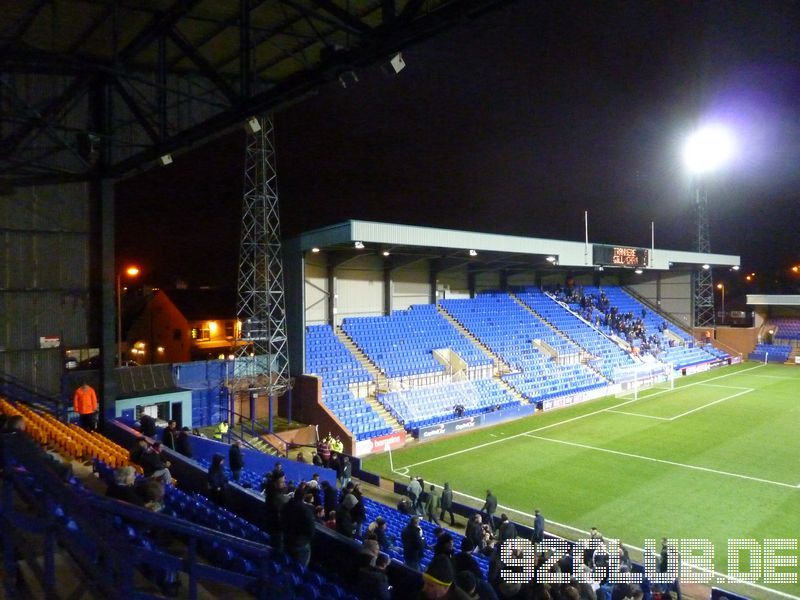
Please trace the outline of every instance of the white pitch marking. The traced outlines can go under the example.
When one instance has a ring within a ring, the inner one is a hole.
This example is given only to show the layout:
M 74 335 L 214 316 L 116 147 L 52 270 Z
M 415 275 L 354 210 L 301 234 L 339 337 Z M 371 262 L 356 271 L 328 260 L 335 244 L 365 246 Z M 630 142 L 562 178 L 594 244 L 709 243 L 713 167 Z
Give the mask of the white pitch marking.
M 779 591 L 759 584 L 733 577 L 723 573 L 693 565 L 698 571 L 709 574 L 718 580 L 724 579 L 725 583 L 735 583 L 747 586 L 766 592 L 773 593 L 784 598 L 792 600 L 800 600 L 800 596 L 792 595 L 788 593 Z M 560 528 L 566 529 L 584 535 L 589 535 L 589 531 L 584 530 L 548 519 L 548 522 Z M 535 515 L 524 512 L 511 507 L 498 504 L 498 508 L 513 513 L 533 519 Z M 453 493 L 481 504 L 484 502 L 485 498 L 479 498 L 453 489 Z M 627 543 L 624 545 L 638 552 L 644 552 L 643 548 Z M 442 486 L 428 481 L 438 488 L 442 488 Z
M 701 406 L 693 409 L 672 417 L 668 420 L 672 421 L 714 405 L 737 397 L 745 394 L 754 391 L 753 389 L 746 389 L 740 392 L 720 399 Z
M 650 457 L 584 444 L 540 436 L 526 434 L 526 436 L 531 438 L 580 448 L 588 450 L 592 450 L 630 458 L 653 462 L 687 469 L 701 471 L 724 476 L 747 480 L 795 489 L 799 486 L 795 485 L 741 474 L 718 470 L 712 468 L 693 465 L 662 459 Z
M 662 417 L 644 414 L 617 410 L 612 409 L 608 409 L 607 412 L 626 415 L 638 417 L 654 419 L 658 420 L 667 421 L 672 420 L 667 417 Z
M 748 388 L 739 386 L 730 386 L 718 384 L 704 384 L 708 387 L 713 387 L 727 389 L 732 389 L 745 390 L 752 391 L 752 388 Z
M 581 415 L 524 432 L 477 445 L 467 448 L 415 463 L 409 464 L 404 468 L 409 469 L 421 465 L 480 449 L 495 444 L 514 439 L 525 435 L 529 433 L 533 433 L 568 423 L 591 416 L 609 411 L 632 403 L 637 401 L 635 398 L 616 405 L 603 409 Z M 685 385 L 679 387 L 682 389 L 700 384 L 733 376 L 755 369 L 763 368 L 764 365 L 759 365 L 738 371 L 717 376 L 703 381 Z

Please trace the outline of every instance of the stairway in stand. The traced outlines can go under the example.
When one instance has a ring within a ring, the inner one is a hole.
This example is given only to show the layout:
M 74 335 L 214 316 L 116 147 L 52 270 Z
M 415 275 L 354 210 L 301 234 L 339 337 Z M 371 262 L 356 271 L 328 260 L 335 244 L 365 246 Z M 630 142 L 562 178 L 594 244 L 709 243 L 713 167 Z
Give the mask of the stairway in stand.
M 376 389 L 372 390 L 364 399 L 385 421 L 390 428 L 395 432 L 401 431 L 405 428 L 395 417 L 391 415 L 377 399 L 377 393 L 387 392 L 389 388 L 388 379 L 369 358 L 342 329 L 340 325 L 334 328 L 334 333 L 347 349 L 369 373 L 372 377 L 376 384 Z
M 437 304 L 437 310 L 460 334 L 466 338 L 487 355 L 493 362 L 495 375 L 499 376 L 513 372 L 513 369 L 499 356 L 495 354 L 474 335 L 456 320 L 446 309 Z

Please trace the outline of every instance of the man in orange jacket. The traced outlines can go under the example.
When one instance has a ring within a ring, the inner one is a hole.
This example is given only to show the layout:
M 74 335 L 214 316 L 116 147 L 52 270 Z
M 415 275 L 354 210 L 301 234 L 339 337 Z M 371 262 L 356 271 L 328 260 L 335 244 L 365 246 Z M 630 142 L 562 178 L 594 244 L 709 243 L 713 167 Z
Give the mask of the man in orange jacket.
M 80 426 L 89 432 L 96 428 L 95 414 L 98 407 L 98 403 L 95 390 L 85 382 L 75 391 L 73 398 L 73 410 L 78 413 L 79 417 Z

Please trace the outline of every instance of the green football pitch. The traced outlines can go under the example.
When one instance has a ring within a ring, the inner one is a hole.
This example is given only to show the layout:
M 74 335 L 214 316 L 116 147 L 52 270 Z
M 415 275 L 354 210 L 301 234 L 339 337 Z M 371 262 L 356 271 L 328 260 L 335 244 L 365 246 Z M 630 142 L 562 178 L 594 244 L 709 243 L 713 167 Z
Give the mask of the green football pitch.
M 415 444 L 401 450 L 364 459 L 364 469 L 405 483 L 409 474 L 438 485 L 449 482 L 462 502 L 478 506 L 489 487 L 511 518 L 528 524 L 535 507 L 545 515 L 549 530 L 576 540 L 592 527 L 634 549 L 643 547 L 647 539 L 709 540 L 713 549 L 713 572 L 696 572 L 700 581 L 757 598 L 800 598 L 800 545 L 800 368 L 751 362 L 676 380 L 673 389 L 646 389 L 637 397 L 605 398 L 433 442 Z M 745 552 L 737 552 L 740 567 L 731 571 L 728 556 L 729 540 L 753 540 L 754 556 L 762 553 L 761 566 Z M 776 554 L 789 564 L 773 568 L 790 582 L 771 582 L 774 559 L 770 547 L 772 539 L 786 540 Z M 750 580 L 747 585 L 729 580 L 734 573 Z

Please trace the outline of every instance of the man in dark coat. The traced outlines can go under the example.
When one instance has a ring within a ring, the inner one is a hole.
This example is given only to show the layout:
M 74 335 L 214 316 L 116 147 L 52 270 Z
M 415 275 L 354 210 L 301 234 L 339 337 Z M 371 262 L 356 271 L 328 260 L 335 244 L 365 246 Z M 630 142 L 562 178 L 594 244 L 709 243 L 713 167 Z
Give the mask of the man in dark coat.
M 440 501 L 440 513 L 439 520 L 443 522 L 446 511 L 450 516 L 450 525 L 455 526 L 455 521 L 452 509 L 453 505 L 453 492 L 450 487 L 449 483 L 445 482 Z
M 343 535 L 349 538 L 353 538 L 354 534 L 354 522 L 352 516 L 352 509 L 358 502 L 357 498 L 352 494 L 347 494 L 336 508 L 336 530 Z
M 544 534 L 545 524 L 545 519 L 538 509 L 536 509 L 534 515 L 535 515 L 534 519 L 533 538 L 534 543 L 538 544 L 542 543 Z
M 311 542 L 315 532 L 315 519 L 312 506 L 303 501 L 305 494 L 305 484 L 301 482 L 295 491 L 293 498 L 285 504 L 282 513 L 285 546 L 287 554 L 305 566 L 309 565 L 311 551 Z
M 184 456 L 192 458 L 193 454 L 190 439 L 190 431 L 188 427 L 183 427 L 179 433 L 176 442 L 176 446 L 175 450 Z
M 283 526 L 281 514 L 284 505 L 288 499 L 286 492 L 286 484 L 284 475 L 281 473 L 277 477 L 273 476 L 268 480 L 265 492 L 265 529 L 270 536 L 270 544 L 276 551 L 281 552 L 283 549 Z
M 482 508 L 481 507 L 481 512 L 485 512 L 487 515 L 487 521 L 489 526 L 492 531 L 494 531 L 493 517 L 497 509 L 498 503 L 496 497 L 492 494 L 491 490 L 487 490 L 486 500 Z
M 401 537 L 404 553 L 404 561 L 407 566 L 413 569 L 419 570 L 426 546 L 424 535 L 419 525 L 419 517 L 415 515 L 411 517 L 407 525 L 402 531 Z
M 239 440 L 234 440 L 231 444 L 229 450 L 229 467 L 232 473 L 232 479 L 237 482 L 239 481 L 240 475 L 244 465 L 243 457 Z
M 170 420 L 167 426 L 162 433 L 162 444 L 166 447 L 172 450 L 176 450 L 176 445 L 178 433 L 177 424 L 176 420 Z

